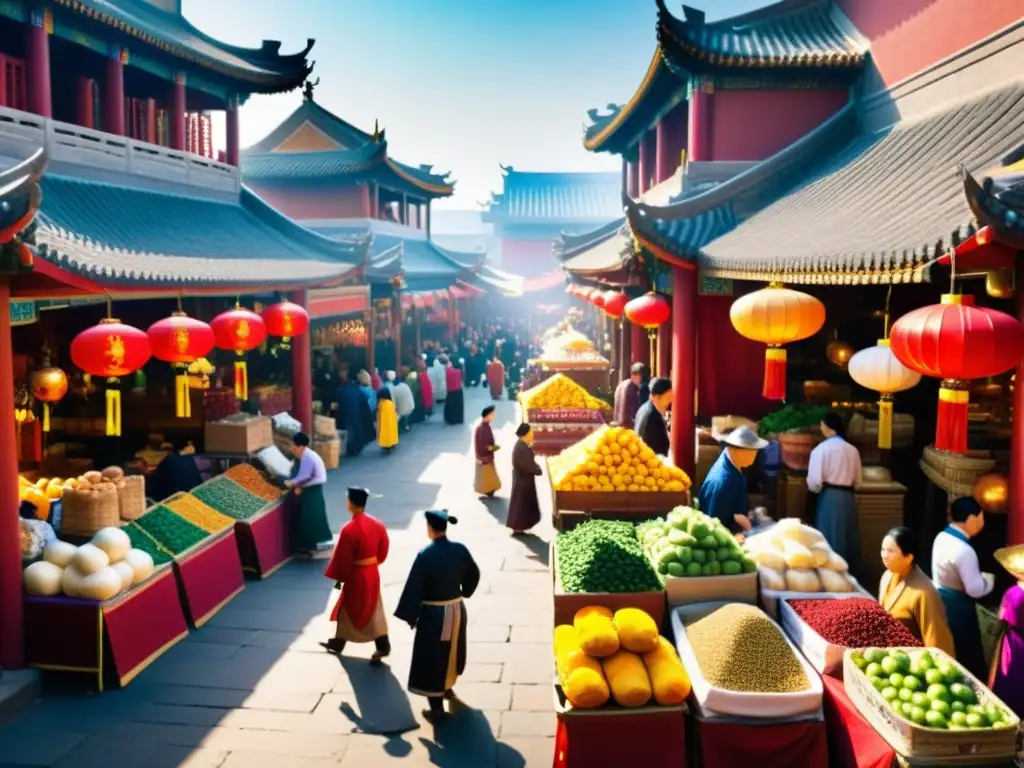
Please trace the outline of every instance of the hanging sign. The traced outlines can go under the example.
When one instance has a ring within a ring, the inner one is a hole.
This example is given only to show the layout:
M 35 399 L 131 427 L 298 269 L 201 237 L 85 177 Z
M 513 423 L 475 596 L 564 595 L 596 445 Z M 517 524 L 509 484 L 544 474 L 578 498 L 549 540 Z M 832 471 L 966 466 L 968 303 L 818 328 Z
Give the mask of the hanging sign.
M 713 277 L 701 274 L 700 278 L 699 291 L 699 295 L 712 295 L 729 296 L 733 295 L 733 281 L 729 279 Z
M 36 305 L 35 301 L 22 301 L 12 300 L 9 304 L 9 318 L 11 326 L 19 326 L 32 324 L 38 321 Z

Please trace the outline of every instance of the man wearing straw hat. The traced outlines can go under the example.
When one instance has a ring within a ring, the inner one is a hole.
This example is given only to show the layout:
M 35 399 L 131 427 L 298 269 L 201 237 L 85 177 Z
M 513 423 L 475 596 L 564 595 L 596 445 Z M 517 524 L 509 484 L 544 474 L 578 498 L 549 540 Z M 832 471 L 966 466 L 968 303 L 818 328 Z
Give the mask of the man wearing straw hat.
M 749 531 L 752 527 L 749 497 L 746 480 L 742 471 L 755 463 L 758 452 L 769 444 L 755 434 L 749 427 L 741 426 L 722 438 L 722 452 L 710 469 L 701 486 L 698 496 L 701 511 L 719 520 L 734 533 Z

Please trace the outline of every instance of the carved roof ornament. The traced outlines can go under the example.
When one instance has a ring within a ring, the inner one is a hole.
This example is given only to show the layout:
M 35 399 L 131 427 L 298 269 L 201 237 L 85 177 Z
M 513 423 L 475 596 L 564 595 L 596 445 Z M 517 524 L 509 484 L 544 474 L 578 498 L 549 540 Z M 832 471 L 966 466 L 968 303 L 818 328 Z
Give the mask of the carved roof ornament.
M 373 142 L 380 143 L 385 141 L 386 129 L 381 129 L 379 125 L 379 120 L 375 118 L 374 130 L 371 139 Z
M 305 101 L 314 102 L 314 89 L 320 84 L 320 78 L 318 77 L 315 81 L 305 80 L 303 87 L 303 96 Z M 313 66 L 315 66 L 315 62 L 313 62 Z

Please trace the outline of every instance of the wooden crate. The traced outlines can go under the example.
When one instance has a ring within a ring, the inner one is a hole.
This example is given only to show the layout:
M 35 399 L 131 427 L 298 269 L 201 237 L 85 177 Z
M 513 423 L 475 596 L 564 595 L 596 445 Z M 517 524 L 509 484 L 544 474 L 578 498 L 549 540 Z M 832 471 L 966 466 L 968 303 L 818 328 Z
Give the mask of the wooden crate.
M 891 528 L 904 525 L 904 499 L 907 489 L 899 483 L 888 483 L 861 485 L 855 488 L 855 502 L 857 507 L 859 522 L 861 561 L 859 574 L 862 582 L 871 590 L 876 590 L 884 571 L 878 552 L 880 543 Z
M 205 426 L 205 453 L 245 455 L 252 454 L 273 444 L 274 440 L 273 426 L 270 417 L 259 416 L 240 421 L 226 419 L 214 422 L 208 422 Z
M 650 615 L 658 626 L 662 628 L 666 612 L 665 595 L 664 590 L 644 592 L 618 593 L 568 593 L 564 591 L 558 572 L 556 543 L 552 542 L 549 547 L 549 566 L 552 574 L 553 588 L 554 625 L 571 624 L 577 611 L 586 606 L 601 606 L 613 611 L 629 607 L 641 609 Z
M 950 731 L 919 726 L 896 714 L 852 661 L 852 649 L 847 649 L 843 658 L 844 684 L 847 695 L 880 736 L 910 765 L 978 765 L 993 764 L 1012 760 L 1015 756 L 1017 732 L 1020 725 L 1019 719 L 980 682 L 956 661 L 938 649 L 928 648 L 932 656 L 955 665 L 963 673 L 964 683 L 971 687 L 981 704 L 996 704 L 1012 718 L 1008 727 L 996 729 Z M 922 648 L 903 648 L 910 653 L 921 653 Z

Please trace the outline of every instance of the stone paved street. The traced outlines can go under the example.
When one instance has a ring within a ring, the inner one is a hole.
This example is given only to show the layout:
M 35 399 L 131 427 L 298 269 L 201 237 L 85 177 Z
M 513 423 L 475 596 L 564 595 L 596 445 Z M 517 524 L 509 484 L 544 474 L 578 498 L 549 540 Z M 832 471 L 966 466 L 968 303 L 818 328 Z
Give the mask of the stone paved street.
M 405 694 L 412 635 L 406 624 L 390 623 L 394 650 L 389 669 L 372 669 L 367 663 L 373 645 L 351 647 L 342 661 L 323 652 L 316 644 L 333 632 L 325 610 L 336 594 L 322 574 L 323 562 L 292 562 L 264 582 L 248 582 L 245 591 L 200 630 L 194 632 L 123 689 L 90 696 L 79 686 L 47 687 L 45 696 L 27 711 L 0 726 L 0 768 L 31 766 L 130 768 L 244 768 L 422 766 L 550 766 L 555 722 L 552 712 L 550 630 L 552 622 L 548 554 L 550 509 L 535 537 L 513 540 L 503 526 L 510 482 L 508 465 L 516 423 L 513 403 L 500 401 L 494 429 L 504 449 L 497 459 L 504 486 L 499 498 L 485 505 L 472 491 L 471 423 L 489 400 L 480 389 L 467 391 L 467 425 L 445 426 L 439 412 L 407 436 L 392 455 L 384 457 L 374 445 L 330 474 L 327 500 L 335 530 L 346 520 L 345 489 L 348 484 L 365 485 L 384 496 L 371 502 L 370 512 L 387 524 L 391 534 L 391 555 L 382 570 L 386 608 L 390 617 L 415 553 L 426 541 L 425 525 L 417 512 L 430 507 L 445 507 L 461 519 L 451 536 L 470 545 L 483 573 L 480 589 L 469 602 L 469 665 L 455 690 L 467 705 L 435 730 L 420 718 L 425 700 Z

